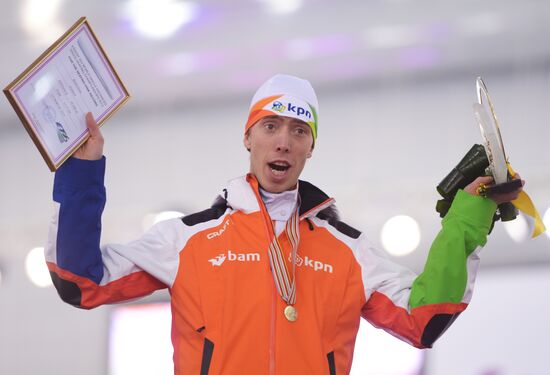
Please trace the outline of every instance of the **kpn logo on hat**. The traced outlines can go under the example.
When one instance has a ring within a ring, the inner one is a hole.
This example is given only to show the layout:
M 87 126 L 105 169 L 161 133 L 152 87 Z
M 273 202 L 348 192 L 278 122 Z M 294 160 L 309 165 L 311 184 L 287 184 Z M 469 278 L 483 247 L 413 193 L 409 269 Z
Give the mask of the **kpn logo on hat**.
M 278 74 L 266 81 L 256 92 L 251 102 L 248 120 L 245 127 L 245 133 L 258 121 L 264 117 L 276 115 L 291 117 L 301 120 L 307 123 L 311 128 L 314 141 L 317 139 L 318 109 L 318 102 L 314 90 L 309 81 L 290 75 Z

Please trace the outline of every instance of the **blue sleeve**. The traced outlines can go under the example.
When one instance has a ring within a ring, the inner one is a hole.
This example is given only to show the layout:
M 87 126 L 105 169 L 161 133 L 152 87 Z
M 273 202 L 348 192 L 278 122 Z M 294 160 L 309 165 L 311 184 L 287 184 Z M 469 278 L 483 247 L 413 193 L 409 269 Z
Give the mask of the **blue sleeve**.
M 106 160 L 104 156 L 101 160 L 94 161 L 70 158 L 58 169 L 55 175 L 53 193 L 53 199 L 60 204 L 58 222 L 56 261 L 58 266 L 75 274 L 89 279 L 99 284 L 103 276 L 103 265 L 100 247 L 101 227 L 101 217 L 106 201 L 106 193 L 104 185 L 104 177 Z

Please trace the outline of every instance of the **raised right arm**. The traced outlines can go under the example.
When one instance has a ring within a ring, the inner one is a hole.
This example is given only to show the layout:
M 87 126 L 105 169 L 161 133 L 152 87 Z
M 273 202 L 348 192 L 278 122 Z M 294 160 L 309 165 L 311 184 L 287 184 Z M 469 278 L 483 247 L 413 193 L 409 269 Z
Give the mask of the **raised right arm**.
M 101 217 L 106 200 L 104 177 L 106 159 L 102 156 L 103 138 L 95 122 L 88 114 L 87 123 L 90 133 L 90 138 L 78 151 L 59 168 L 55 175 L 53 195 L 55 210 L 50 226 L 49 237 L 45 253 L 48 267 L 54 284 L 61 298 L 66 302 L 80 308 L 92 308 L 102 304 L 119 302 L 149 294 L 155 290 L 171 286 L 175 277 L 179 261 L 179 253 L 184 244 L 184 223 L 178 219 L 159 223 L 137 240 L 125 245 L 116 244 L 100 246 L 101 232 Z
M 101 230 L 101 216 L 105 203 L 105 189 L 103 185 L 105 158 L 97 161 L 82 160 L 71 158 L 56 172 L 53 195 L 55 208 L 55 212 L 50 225 L 49 238 L 46 249 L 46 260 L 55 286 L 61 298 L 66 302 L 78 307 L 89 309 L 107 303 L 115 303 L 147 295 L 158 289 L 171 287 L 176 275 L 179 262 L 179 253 L 184 245 L 184 232 L 185 226 L 180 219 L 167 220 L 156 225 L 137 240 L 126 244 L 112 244 L 100 246 Z

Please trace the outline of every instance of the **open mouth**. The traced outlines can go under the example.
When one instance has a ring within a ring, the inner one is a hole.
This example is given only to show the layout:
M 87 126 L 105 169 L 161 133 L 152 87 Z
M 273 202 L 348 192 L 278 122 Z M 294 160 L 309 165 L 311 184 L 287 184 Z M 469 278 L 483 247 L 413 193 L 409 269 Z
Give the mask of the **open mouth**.
M 288 163 L 284 162 L 271 162 L 273 163 L 268 163 L 268 165 L 271 169 L 273 173 L 278 174 L 282 174 L 287 171 L 290 167 L 290 166 Z

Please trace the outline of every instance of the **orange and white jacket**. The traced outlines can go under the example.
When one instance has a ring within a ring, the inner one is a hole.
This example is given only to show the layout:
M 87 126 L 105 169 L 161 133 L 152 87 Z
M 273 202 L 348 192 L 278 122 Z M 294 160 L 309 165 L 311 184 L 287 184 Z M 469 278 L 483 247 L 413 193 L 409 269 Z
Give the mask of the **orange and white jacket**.
M 300 211 L 300 239 L 296 269 L 298 320 L 289 322 L 283 314 L 285 304 L 276 290 L 267 253 L 270 240 L 261 211 L 263 203 L 254 176 L 243 177 L 230 181 L 223 194 L 211 208 L 188 216 L 159 223 L 137 240 L 124 245 L 113 244 L 100 246 L 101 215 L 105 202 L 104 173 L 106 160 L 94 161 L 70 159 L 56 172 L 54 187 L 55 214 L 52 222 L 46 257 L 53 281 L 62 299 L 75 306 L 86 309 L 136 298 L 167 287 L 171 296 L 175 374 L 348 374 L 351 367 L 354 345 L 360 317 L 417 347 L 429 347 L 466 307 L 470 299 L 478 261 L 478 246 L 484 244 L 496 207 L 492 201 L 459 192 L 431 249 L 424 271 L 419 276 L 387 259 L 384 254 L 371 246 L 363 234 L 340 221 L 334 214 L 333 200 L 316 187 L 304 181 L 299 181 Z M 278 237 L 290 269 L 289 242 L 284 231 Z

